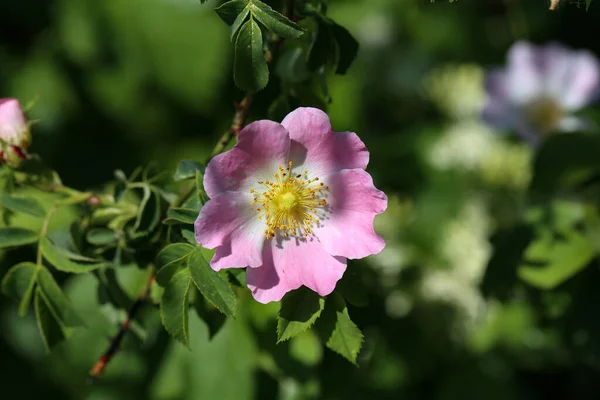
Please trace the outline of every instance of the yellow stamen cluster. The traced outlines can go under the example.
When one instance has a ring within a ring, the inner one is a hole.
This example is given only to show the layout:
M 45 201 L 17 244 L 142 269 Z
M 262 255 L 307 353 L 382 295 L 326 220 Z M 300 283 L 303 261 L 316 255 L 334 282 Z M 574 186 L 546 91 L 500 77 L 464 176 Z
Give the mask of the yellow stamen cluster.
M 315 223 L 319 224 L 318 214 L 327 204 L 326 193 L 330 188 L 317 178 L 309 179 L 307 170 L 302 174 L 294 174 L 292 170 L 293 164 L 291 160 L 287 167 L 279 166 L 278 171 L 274 175 L 274 180 L 259 181 L 260 188 L 249 190 L 254 197 L 252 204 L 257 206 L 256 210 L 259 219 L 264 220 L 267 227 L 264 231 L 267 239 L 274 238 L 276 231 L 280 231 L 284 237 L 297 236 L 308 237 L 312 232 L 311 226 Z

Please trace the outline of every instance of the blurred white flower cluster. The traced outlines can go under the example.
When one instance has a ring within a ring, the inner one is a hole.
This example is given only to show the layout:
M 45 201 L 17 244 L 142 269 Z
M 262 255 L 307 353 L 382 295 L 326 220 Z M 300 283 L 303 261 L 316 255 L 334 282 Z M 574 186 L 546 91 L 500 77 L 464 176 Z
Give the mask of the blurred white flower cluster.
M 532 152 L 526 144 L 512 143 L 497 135 L 481 121 L 480 115 L 484 105 L 483 69 L 475 65 L 467 64 L 460 66 L 447 66 L 433 71 L 426 79 L 424 85 L 428 96 L 451 121 L 425 155 L 430 165 L 439 170 L 460 170 L 478 175 L 483 182 L 491 185 L 516 189 L 524 188 L 530 180 L 530 163 Z
M 443 228 L 440 257 L 445 266 L 431 266 L 421 283 L 420 294 L 423 300 L 448 303 L 455 306 L 463 318 L 456 321 L 463 326 L 471 326 L 481 314 L 485 304 L 478 287 L 492 252 L 491 246 L 487 238 L 491 229 L 491 222 L 484 203 L 476 198 L 466 203 L 457 217 Z

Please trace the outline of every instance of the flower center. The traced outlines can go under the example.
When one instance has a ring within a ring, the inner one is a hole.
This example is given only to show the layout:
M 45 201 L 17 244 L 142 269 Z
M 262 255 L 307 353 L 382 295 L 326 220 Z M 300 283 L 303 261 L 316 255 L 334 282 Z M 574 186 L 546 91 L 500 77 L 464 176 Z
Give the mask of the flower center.
M 307 237 L 312 233 L 312 225 L 321 223 L 318 217 L 324 213 L 327 204 L 326 195 L 330 187 L 319 181 L 319 177 L 309 178 L 309 170 L 299 174 L 293 172 L 293 164 L 290 160 L 287 167 L 279 166 L 273 181 L 259 181 L 256 189 L 251 189 L 250 193 L 254 196 L 253 205 L 258 204 L 262 207 L 256 209 L 259 219 L 264 220 L 266 227 L 265 232 L 267 239 L 273 238 L 278 230 L 286 237 L 292 236 Z
M 556 129 L 564 115 L 564 112 L 560 104 L 554 100 L 549 98 L 543 98 L 535 101 L 528 106 L 526 110 L 527 119 L 533 128 L 545 135 L 552 133 Z

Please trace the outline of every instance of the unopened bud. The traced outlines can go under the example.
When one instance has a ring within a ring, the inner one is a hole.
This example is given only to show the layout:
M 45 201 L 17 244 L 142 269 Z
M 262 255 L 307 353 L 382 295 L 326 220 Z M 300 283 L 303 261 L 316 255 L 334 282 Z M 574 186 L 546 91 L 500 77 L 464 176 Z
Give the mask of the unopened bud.
M 18 101 L 13 98 L 0 99 L 0 140 L 5 145 L 13 145 L 18 147 L 24 151 L 26 151 L 30 144 L 31 140 L 29 125 Z

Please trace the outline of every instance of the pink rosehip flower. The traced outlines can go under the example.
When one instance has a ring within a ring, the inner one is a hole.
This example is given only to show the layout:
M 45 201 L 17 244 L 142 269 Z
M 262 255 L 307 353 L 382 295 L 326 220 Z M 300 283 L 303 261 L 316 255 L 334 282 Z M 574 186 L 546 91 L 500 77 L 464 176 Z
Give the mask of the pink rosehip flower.
M 265 120 L 253 122 L 240 131 L 238 143 L 231 150 L 216 156 L 208 164 L 204 178 L 205 189 L 210 199 L 203 207 L 195 224 L 196 240 L 200 245 L 217 251 L 210 263 L 213 269 L 248 267 L 246 276 L 247 284 L 256 300 L 263 303 L 280 300 L 286 293 L 303 285 L 323 296 L 330 294 L 345 271 L 347 258 L 355 259 L 378 253 L 385 247 L 385 241 L 373 231 L 374 216 L 383 212 L 387 206 L 387 196 L 375 187 L 371 177 L 365 170 L 370 156 L 365 146 L 354 132 L 333 132 L 328 116 L 324 112 L 313 108 L 299 108 L 288 115 L 281 123 Z
M 5 144 L 17 146 L 22 149 L 26 149 L 30 143 L 29 126 L 19 103 L 15 98 L 4 98 L 0 100 L 0 140 Z
M 490 71 L 486 78 L 486 88 L 488 100 L 483 113 L 483 118 L 494 127 L 507 130 L 514 129 L 526 140 L 535 145 L 545 136 L 557 132 L 570 132 L 589 129 L 591 123 L 572 114 L 591 103 L 600 88 L 600 78 L 599 65 L 595 56 L 587 51 L 574 51 L 557 44 L 553 44 L 537 47 L 527 42 L 516 42 L 509 51 L 507 68 Z

